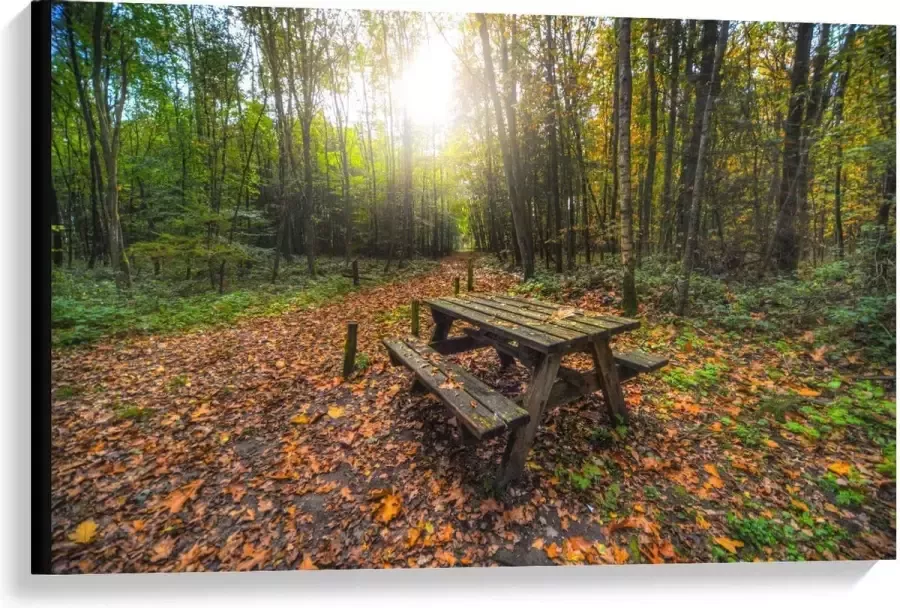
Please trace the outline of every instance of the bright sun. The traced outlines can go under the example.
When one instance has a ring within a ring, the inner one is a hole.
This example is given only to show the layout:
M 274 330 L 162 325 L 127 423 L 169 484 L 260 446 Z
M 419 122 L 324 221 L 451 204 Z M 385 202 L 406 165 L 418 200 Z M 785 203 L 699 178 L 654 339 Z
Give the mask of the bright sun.
M 448 125 L 452 119 L 452 111 L 454 92 L 453 84 L 455 71 L 454 67 L 455 56 L 445 40 L 433 32 L 429 39 L 421 45 L 413 61 L 405 70 L 397 85 L 401 107 L 407 108 L 414 124 L 421 126 L 430 126 L 434 124 L 439 128 Z

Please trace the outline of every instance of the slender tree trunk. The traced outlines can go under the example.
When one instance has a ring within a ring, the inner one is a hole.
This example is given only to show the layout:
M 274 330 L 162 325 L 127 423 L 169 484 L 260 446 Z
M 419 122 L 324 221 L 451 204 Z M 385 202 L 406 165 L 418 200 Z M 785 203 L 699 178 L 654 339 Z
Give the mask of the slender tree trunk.
M 478 17 L 483 56 L 485 64 L 485 73 L 494 108 L 498 130 L 511 206 L 513 220 L 516 230 L 516 239 L 523 263 L 525 280 L 530 279 L 534 273 L 534 266 L 531 233 L 526 213 L 525 206 L 519 197 L 517 186 L 516 171 L 503 118 L 503 111 L 497 87 L 485 14 L 478 13 Z
M 616 19 L 618 27 L 619 100 L 618 115 L 618 158 L 620 225 L 620 242 L 621 260 L 624 268 L 623 291 L 623 307 L 625 315 L 632 316 L 637 313 L 637 298 L 635 284 L 635 262 L 634 251 L 631 185 L 631 149 L 630 145 L 632 92 L 631 45 L 631 19 L 627 18 Z
M 850 50 L 855 34 L 855 25 L 849 25 L 840 54 L 843 68 L 838 78 L 838 85 L 835 93 L 834 104 L 834 130 L 836 134 L 836 160 L 834 194 L 834 225 L 835 239 L 839 258 L 844 259 L 844 239 L 842 219 L 843 139 L 842 124 L 843 120 L 844 98 L 851 71 L 851 55 Z
M 766 262 L 771 261 L 780 272 L 791 272 L 797 269 L 799 250 L 797 240 L 798 185 L 800 176 L 801 146 L 801 136 L 804 119 L 805 100 L 809 70 L 809 61 L 813 24 L 800 22 L 797 26 L 797 36 L 794 60 L 791 76 L 791 95 L 784 133 L 782 176 L 779 190 L 776 225 L 770 255 L 766 255 Z
M 669 34 L 670 54 L 669 77 L 669 107 L 666 132 L 663 190 L 659 234 L 659 249 L 664 252 L 668 250 L 668 238 L 675 215 L 672 187 L 674 167 L 674 154 L 676 123 L 678 103 L 678 78 L 680 59 L 681 20 L 672 20 L 670 24 Z
M 689 283 L 696 253 L 697 239 L 697 227 L 703 188 L 706 150 L 708 145 L 711 117 L 712 111 L 715 101 L 717 75 L 725 53 L 728 37 L 729 21 L 723 21 L 719 27 L 719 31 L 714 60 L 705 94 L 706 100 L 702 105 L 701 126 L 701 133 L 697 155 L 697 165 L 694 175 L 694 181 L 691 193 L 691 204 L 687 227 L 687 240 L 682 259 L 682 272 L 677 288 L 676 314 L 684 316 L 686 310 L 689 296 Z M 702 92 L 698 91 L 697 111 L 701 111 L 699 96 Z
M 649 253 L 652 198 L 656 164 L 658 125 L 658 89 L 656 81 L 656 68 L 657 54 L 655 21 L 651 20 L 648 26 L 648 74 L 649 94 L 650 130 L 648 148 L 648 161 L 643 189 L 640 219 L 640 242 L 638 250 L 638 266 L 642 256 Z

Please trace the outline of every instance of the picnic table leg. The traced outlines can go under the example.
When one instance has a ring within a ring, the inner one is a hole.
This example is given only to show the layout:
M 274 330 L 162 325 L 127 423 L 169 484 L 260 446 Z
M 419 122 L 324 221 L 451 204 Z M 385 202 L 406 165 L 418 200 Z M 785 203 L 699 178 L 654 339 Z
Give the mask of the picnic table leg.
M 591 352 L 600 387 L 606 401 L 610 416 L 614 423 L 621 424 L 627 424 L 628 416 L 621 384 L 616 364 L 608 340 L 603 339 L 592 343 Z
M 432 309 L 431 312 L 434 323 L 433 333 L 431 338 L 431 342 L 435 342 L 447 339 L 450 329 L 453 322 L 453 318 Z
M 499 358 L 500 362 L 501 369 L 505 369 L 513 365 L 515 361 L 513 357 L 497 349 L 496 351 Z
M 519 427 L 510 433 L 497 482 L 497 486 L 502 488 L 512 481 L 520 477 L 524 471 L 528 453 L 532 445 L 561 362 L 561 356 L 555 353 L 540 356 L 534 369 L 532 380 L 526 392 L 523 405 L 530 415 L 530 419 L 527 424 Z

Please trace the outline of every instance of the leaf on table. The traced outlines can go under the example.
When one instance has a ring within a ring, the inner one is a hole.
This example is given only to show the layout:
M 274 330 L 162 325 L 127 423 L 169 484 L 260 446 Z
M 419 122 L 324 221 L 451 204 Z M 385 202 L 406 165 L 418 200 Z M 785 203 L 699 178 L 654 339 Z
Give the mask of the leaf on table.
M 98 525 L 92 520 L 85 520 L 78 525 L 73 533 L 68 536 L 69 539 L 78 544 L 87 544 L 93 542 L 96 536 Z

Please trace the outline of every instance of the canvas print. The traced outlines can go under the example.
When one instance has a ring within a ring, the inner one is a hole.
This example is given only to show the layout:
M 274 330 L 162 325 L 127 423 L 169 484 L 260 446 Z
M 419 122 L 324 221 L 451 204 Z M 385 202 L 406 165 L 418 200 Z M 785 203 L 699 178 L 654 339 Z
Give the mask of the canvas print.
M 49 147 L 52 192 L 37 204 L 50 215 L 51 365 L 51 569 L 55 574 L 703 563 L 712 562 L 894 559 L 896 526 L 895 285 L 896 191 L 896 28 L 888 25 L 515 14 L 464 14 L 189 4 L 57 2 L 50 7 L 50 90 Z

